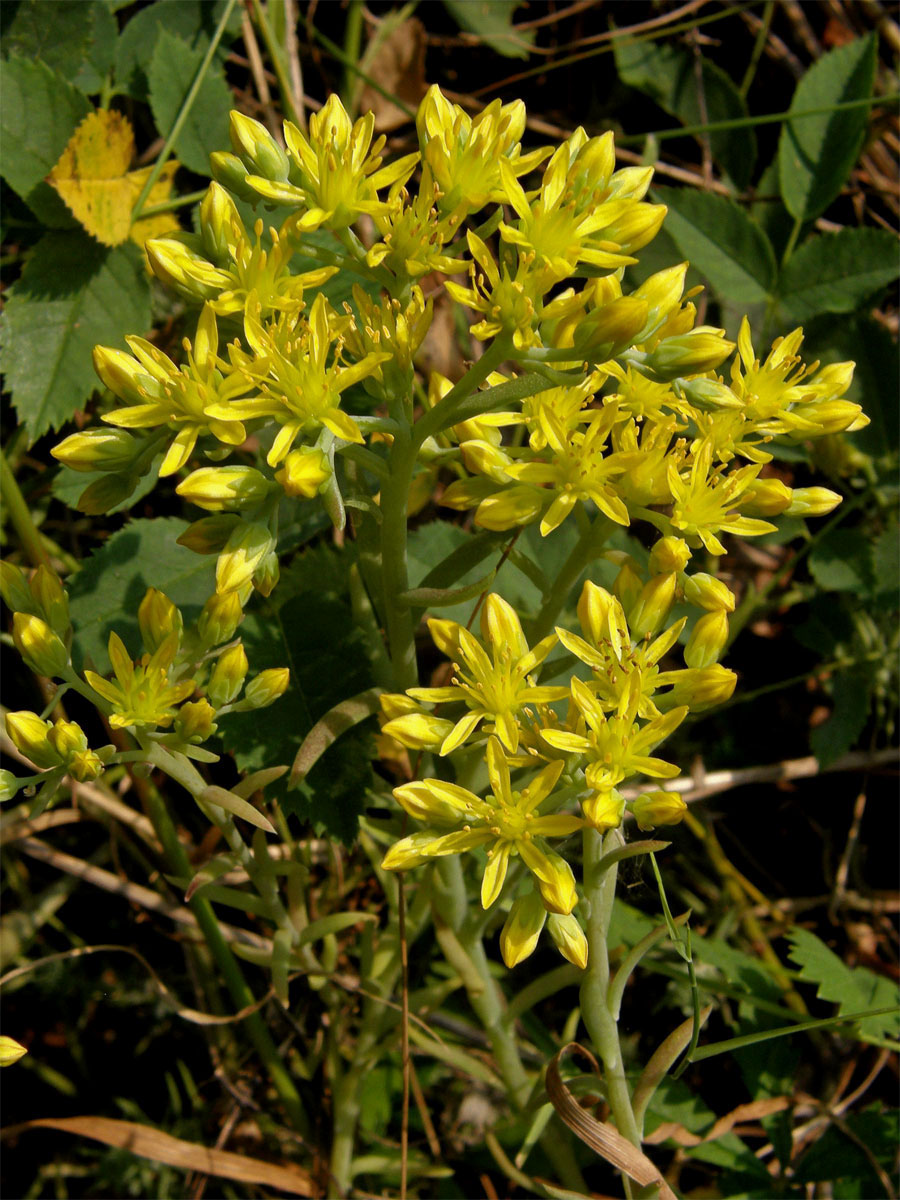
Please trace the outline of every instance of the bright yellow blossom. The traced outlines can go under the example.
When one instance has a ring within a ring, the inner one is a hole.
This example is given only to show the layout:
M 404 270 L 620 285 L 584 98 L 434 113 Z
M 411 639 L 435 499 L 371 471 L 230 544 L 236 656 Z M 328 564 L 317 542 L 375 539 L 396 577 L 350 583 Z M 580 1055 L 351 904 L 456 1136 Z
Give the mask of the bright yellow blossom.
M 173 722 L 178 705 L 192 694 L 196 685 L 193 679 L 173 681 L 169 673 L 178 649 L 178 635 L 174 633 L 168 636 L 152 655 L 146 654 L 135 664 L 116 632 L 111 632 L 108 643 L 108 653 L 116 681 L 112 683 L 89 669 L 84 672 L 85 679 L 95 692 L 112 706 L 110 725 L 120 728 L 132 726 L 167 727 Z

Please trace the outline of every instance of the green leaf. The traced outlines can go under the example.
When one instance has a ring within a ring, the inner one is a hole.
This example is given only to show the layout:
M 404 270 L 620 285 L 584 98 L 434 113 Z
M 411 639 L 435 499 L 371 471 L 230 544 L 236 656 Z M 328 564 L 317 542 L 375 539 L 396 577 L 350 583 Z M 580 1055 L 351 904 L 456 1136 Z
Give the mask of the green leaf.
M 2 317 L 3 360 L 7 383 L 21 423 L 25 425 L 32 440 L 50 428 L 56 429 L 84 404 L 98 385 L 92 366 L 92 349 L 97 343 L 121 347 L 126 334 L 147 330 L 151 321 L 149 286 L 139 249 L 131 243 L 107 250 L 81 230 L 49 233 L 37 244 L 22 276 L 12 290 Z
M 89 101 L 62 76 L 53 71 L 43 63 L 13 57 L 3 64 L 3 101 L 0 107 L 0 141 L 3 147 L 0 168 L 3 178 L 45 224 L 55 227 L 71 227 L 75 222 L 60 197 L 44 180 L 58 160 L 79 123 L 92 110 Z
M 534 39 L 534 30 L 516 30 L 512 24 L 514 10 L 520 6 L 520 0 L 444 0 L 444 5 L 460 28 L 478 36 L 485 45 L 504 57 L 528 58 Z
M 233 753 L 240 770 L 256 770 L 273 763 L 292 762 L 304 737 L 323 716 L 351 696 L 366 690 L 372 683 L 361 632 L 354 628 L 350 608 L 344 597 L 324 594 L 313 586 L 278 607 L 266 601 L 246 616 L 240 631 L 253 670 L 287 666 L 292 674 L 288 691 L 272 708 L 224 716 L 219 729 L 225 748 Z M 368 734 L 363 724 L 345 732 L 338 743 L 324 752 L 299 787 L 285 793 L 283 783 L 271 784 L 270 795 L 280 795 L 283 810 L 320 825 L 332 836 L 352 841 L 372 778 Z
M 819 216 L 839 193 L 855 162 L 862 146 L 870 116 L 869 108 L 862 106 L 851 110 L 823 112 L 805 117 L 788 118 L 782 129 L 779 144 L 779 173 L 781 192 L 786 206 L 794 219 L 807 221 Z M 874 82 L 877 50 L 877 36 L 873 33 L 827 53 L 809 68 L 796 88 L 790 106 L 790 112 L 832 108 L 838 103 L 871 97 Z
M 776 264 L 773 249 L 765 233 L 741 208 L 725 197 L 688 189 L 654 188 L 654 198 L 668 206 L 665 228 L 675 241 L 684 257 L 724 296 L 740 300 L 744 304 L 764 304 L 773 288 L 776 272 Z
M 229 144 L 229 113 L 233 106 L 232 97 L 220 68 L 212 63 L 203 79 L 186 120 L 175 142 L 176 155 L 183 164 L 198 174 L 210 175 L 209 154 Z M 193 50 L 180 38 L 162 29 L 157 39 L 154 53 L 148 68 L 151 107 L 157 127 L 162 135 L 167 135 L 179 114 L 184 100 L 192 85 L 203 58 L 203 50 Z
M 862 967 L 849 967 L 812 932 L 795 926 L 788 935 L 791 945 L 790 958 L 801 968 L 799 979 L 817 985 L 818 999 L 839 1005 L 839 1016 L 849 1016 L 856 1012 L 898 1004 L 897 986 L 888 979 Z M 862 1034 L 871 1038 L 896 1037 L 900 1031 L 900 1012 L 864 1019 L 859 1023 Z
M 622 81 L 649 96 L 665 111 L 685 125 L 692 126 L 712 122 L 748 117 L 746 104 L 729 76 L 705 56 L 701 60 L 703 99 L 698 93 L 695 59 L 689 52 L 670 45 L 618 38 L 614 42 L 615 62 Z M 751 178 L 757 153 L 755 133 L 749 124 L 744 128 L 713 132 L 708 135 L 713 157 L 739 188 L 745 187 Z
M 292 768 L 290 781 L 293 786 L 306 776 L 321 756 L 337 738 L 363 720 L 373 715 L 379 710 L 381 689 L 372 688 L 358 695 L 343 701 L 331 709 L 317 723 L 307 735 L 297 752 Z
M 492 569 L 488 573 L 472 583 L 453 588 L 418 587 L 398 594 L 398 600 L 413 607 L 424 608 L 446 608 L 476 598 L 490 587 L 496 576 L 496 571 Z
M 70 614 L 75 631 L 73 658 L 77 669 L 92 661 L 101 672 L 107 665 L 106 649 L 109 633 L 115 630 L 135 653 L 139 647 L 137 608 L 149 586 L 161 589 L 182 611 L 187 624 L 196 619 L 205 601 L 215 591 L 215 559 L 211 556 L 200 556 L 177 544 L 175 539 L 188 527 L 186 522 L 173 518 L 135 519 L 110 537 L 99 550 L 89 557 L 70 583 Z
M 3 36 L 3 56 L 16 56 L 34 61 L 39 60 L 66 79 L 74 80 L 88 57 L 92 40 L 95 35 L 94 27 L 97 5 L 79 0 L 55 0 L 51 10 L 43 0 L 20 0 Z
M 810 571 L 821 587 L 830 591 L 850 591 L 856 593 L 867 593 L 870 589 L 872 578 L 871 550 L 868 544 L 854 529 L 834 528 L 818 538 L 809 558 Z
M 158 0 L 135 14 L 121 33 L 116 47 L 115 64 L 116 82 L 133 98 L 143 101 L 148 100 L 149 86 L 146 73 L 153 58 L 159 36 L 164 31 L 184 41 L 189 49 L 202 55 L 208 48 L 225 6 L 226 0 L 179 0 L 175 3 Z M 223 39 L 216 51 L 214 63 L 220 67 L 227 57 L 229 45 L 240 31 L 243 9 L 235 4 Z
M 876 539 L 873 545 L 873 564 L 875 581 L 873 591 L 878 597 L 883 597 L 896 608 L 900 587 L 900 541 L 896 519 Z
M 797 249 L 788 262 L 779 281 L 780 300 L 791 320 L 803 322 L 822 312 L 853 313 L 865 300 L 896 279 L 900 271 L 896 238 L 885 230 L 866 228 L 846 228 L 838 232 L 816 235 Z
M 365 911 L 351 911 L 334 913 L 311 922 L 304 928 L 298 940 L 298 946 L 311 944 L 328 936 L 332 936 L 358 925 L 362 922 L 379 920 L 376 914 Z
M 829 766 L 854 747 L 865 727 L 869 716 L 871 694 L 874 682 L 872 671 L 858 668 L 839 671 L 831 683 L 831 690 L 834 706 L 831 715 L 824 723 L 813 730 L 810 736 L 810 746 L 822 769 Z

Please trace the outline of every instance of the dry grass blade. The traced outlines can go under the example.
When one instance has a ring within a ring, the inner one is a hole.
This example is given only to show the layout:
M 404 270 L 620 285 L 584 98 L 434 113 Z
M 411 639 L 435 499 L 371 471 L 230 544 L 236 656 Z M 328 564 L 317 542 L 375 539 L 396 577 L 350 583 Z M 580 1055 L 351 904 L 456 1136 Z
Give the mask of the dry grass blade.
M 659 1200 L 676 1200 L 675 1195 L 651 1160 L 621 1134 L 614 1126 L 597 1120 L 582 1108 L 563 1081 L 560 1072 L 560 1061 L 570 1051 L 576 1051 L 589 1060 L 599 1074 L 599 1068 L 592 1054 L 578 1043 L 570 1042 L 561 1049 L 548 1065 L 546 1081 L 547 1093 L 558 1115 L 575 1134 L 614 1167 L 642 1186 L 655 1185 L 659 1187 Z
M 675 1122 L 665 1122 L 644 1139 L 648 1144 L 657 1144 L 666 1140 L 673 1140 L 680 1146 L 691 1147 L 716 1140 L 730 1132 L 736 1124 L 748 1121 L 757 1121 L 788 1108 L 792 1101 L 785 1095 L 742 1104 L 715 1122 L 711 1130 L 702 1137 L 692 1133 L 683 1126 Z
M 231 1152 L 213 1149 L 173 1137 L 159 1130 L 131 1122 L 96 1116 L 83 1116 L 70 1118 L 40 1118 L 9 1127 L 2 1131 L 2 1138 L 8 1139 L 35 1128 L 53 1129 L 92 1139 L 130 1152 L 138 1156 L 188 1171 L 194 1171 L 242 1182 L 267 1186 L 291 1195 L 311 1196 L 315 1193 L 309 1174 L 297 1166 L 281 1166 Z

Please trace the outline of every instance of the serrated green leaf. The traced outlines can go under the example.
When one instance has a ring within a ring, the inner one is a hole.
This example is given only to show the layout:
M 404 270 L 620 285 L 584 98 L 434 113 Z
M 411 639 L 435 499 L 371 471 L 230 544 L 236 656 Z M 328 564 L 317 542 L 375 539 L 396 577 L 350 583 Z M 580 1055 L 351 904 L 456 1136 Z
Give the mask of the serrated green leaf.
M 215 558 L 195 554 L 176 543 L 176 538 L 188 527 L 186 522 L 173 518 L 139 519 L 131 522 L 110 537 L 99 550 L 89 557 L 70 583 L 70 614 L 75 631 L 73 658 L 77 669 L 91 661 L 102 671 L 107 664 L 106 650 L 109 633 L 114 630 L 122 637 L 129 649 L 136 653 L 139 647 L 137 608 L 148 587 L 153 586 L 164 592 L 183 612 L 186 623 L 196 619 L 205 601 L 215 590 Z
M 460 28 L 478 36 L 485 45 L 504 57 L 528 58 L 534 39 L 534 30 L 515 30 L 512 24 L 514 12 L 520 5 L 520 0 L 444 0 L 444 5 Z
M 16 56 L 34 61 L 40 61 L 66 79 L 74 80 L 88 57 L 92 40 L 95 35 L 94 22 L 97 5 L 76 0 L 55 0 L 51 10 L 43 0 L 20 0 L 8 25 L 4 30 L 3 47 L 4 56 Z
M 107 250 L 81 230 L 49 233 L 37 244 L 22 276 L 11 292 L 1 321 L 5 379 L 21 423 L 25 425 L 32 441 L 48 429 L 57 429 L 85 403 L 97 386 L 91 358 L 94 345 L 123 346 L 125 334 L 144 331 L 151 322 L 149 286 L 138 247 L 127 244 Z
M 200 85 L 191 108 L 175 142 L 175 154 L 185 166 L 199 174 L 210 175 L 209 154 L 229 144 L 229 113 L 234 104 L 220 67 L 211 64 Z M 192 50 L 183 40 L 162 29 L 157 39 L 153 56 L 148 67 L 149 97 L 156 125 L 165 136 L 174 124 L 203 59 L 203 50 Z
M 205 54 L 225 7 L 226 0 L 176 0 L 158 0 L 136 13 L 127 23 L 117 42 L 114 66 L 116 81 L 133 98 L 143 101 L 148 99 L 149 87 L 146 73 L 154 54 L 159 34 L 164 31 L 183 40 L 191 51 Z M 242 18 L 242 6 L 235 5 L 223 38 L 216 52 L 214 63 L 220 67 L 227 57 L 229 45 L 239 32 Z
M 813 730 L 810 737 L 810 746 L 822 769 L 826 768 L 855 746 L 868 721 L 873 680 L 871 672 L 858 669 L 847 669 L 835 675 L 831 684 L 831 690 L 834 706 L 831 715 L 824 723 Z
M 866 228 L 846 228 L 838 232 L 816 235 L 797 249 L 786 265 L 779 281 L 780 301 L 792 321 L 804 322 L 821 312 L 850 313 L 860 307 L 865 300 L 897 278 L 900 268 L 896 238 L 885 230 Z
M 831 1123 L 794 1166 L 792 1171 L 799 1183 L 825 1182 L 835 1197 L 855 1196 L 862 1200 L 871 1200 L 890 1194 L 884 1190 L 883 1178 L 873 1169 L 873 1161 L 879 1162 L 888 1178 L 895 1172 L 900 1115 L 895 1108 L 884 1112 L 879 1105 L 866 1111 L 846 1114 L 840 1122 Z M 853 1191 L 839 1190 L 841 1181 L 846 1181 L 855 1186 Z
M 818 998 L 838 1005 L 842 1016 L 869 1009 L 898 1004 L 898 989 L 890 980 L 862 967 L 850 968 L 812 932 L 795 926 L 788 935 L 791 946 L 790 958 L 800 967 L 800 979 L 817 985 Z M 900 1014 L 865 1018 L 860 1024 L 861 1031 L 871 1037 L 896 1036 L 900 1028 Z
M 742 304 L 761 304 L 766 302 L 774 284 L 776 269 L 774 251 L 762 228 L 752 221 L 741 208 L 725 197 L 688 189 L 654 188 L 654 198 L 667 205 L 666 229 L 678 246 L 680 251 L 723 296 L 739 299 Z
M 810 220 L 820 215 L 839 193 L 853 166 L 861 148 L 870 116 L 869 108 L 863 107 L 788 119 L 782 128 L 779 144 L 779 174 L 781 193 L 788 211 L 798 220 Z M 800 81 L 792 97 L 790 112 L 833 108 L 837 103 L 871 97 L 874 82 L 877 47 L 876 35 L 872 33 L 828 52 L 812 65 Z
M 748 117 L 746 103 L 728 75 L 705 56 L 701 60 L 703 99 L 699 95 L 695 60 L 690 53 L 674 46 L 618 38 L 613 42 L 616 65 L 622 82 L 648 95 L 666 112 L 687 126 Z M 739 188 L 744 188 L 751 178 L 756 158 L 756 136 L 750 125 L 745 127 L 708 134 L 713 157 Z
M 76 223 L 60 198 L 44 180 L 60 157 L 76 127 L 92 108 L 89 101 L 67 80 L 41 62 L 12 57 L 3 64 L 3 99 L 0 105 L 0 141 L 4 150 L 0 159 L 0 174 L 44 223 L 53 227 L 70 227 Z
M 103 0 L 95 0 L 91 5 L 93 13 L 93 29 L 88 54 L 73 82 L 84 94 L 91 95 L 100 92 L 112 69 L 118 35 L 118 24 L 111 9 Z M 87 7 L 82 3 L 81 8 Z

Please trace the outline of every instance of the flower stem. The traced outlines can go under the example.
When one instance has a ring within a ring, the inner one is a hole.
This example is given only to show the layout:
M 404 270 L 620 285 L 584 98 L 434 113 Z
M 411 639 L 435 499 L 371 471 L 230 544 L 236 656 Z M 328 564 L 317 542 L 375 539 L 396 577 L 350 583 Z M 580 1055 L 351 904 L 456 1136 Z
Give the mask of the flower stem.
M 256 1011 L 245 1018 L 246 1029 L 292 1124 L 304 1138 L 309 1136 L 310 1125 L 297 1089 L 278 1051 L 260 1012 Z M 240 1008 L 250 1007 L 256 999 L 246 982 L 240 967 L 223 935 L 211 904 L 202 896 L 193 896 L 188 903 L 235 1004 Z M 170 871 L 179 876 L 191 876 L 192 868 L 186 852 L 179 839 L 165 803 L 154 787 L 147 790 L 147 811 L 157 836 L 162 844 Z
M 601 872 L 597 869 L 603 854 L 613 850 L 622 844 L 622 834 L 617 830 L 611 830 L 604 839 L 595 829 L 586 829 L 584 833 L 584 867 L 585 893 L 590 909 L 587 932 L 589 947 L 589 959 L 581 989 L 582 1015 L 589 1034 L 603 1064 L 607 1098 L 617 1129 L 639 1149 L 640 1136 L 632 1108 L 630 1093 L 625 1075 L 616 1021 L 610 1008 L 608 995 L 610 978 L 608 951 L 608 937 L 615 896 L 618 863 L 614 861 L 607 869 Z
M 43 546 L 40 533 L 35 525 L 27 504 L 4 454 L 0 450 L 0 500 L 29 559 L 36 565 L 50 566 L 49 558 Z

